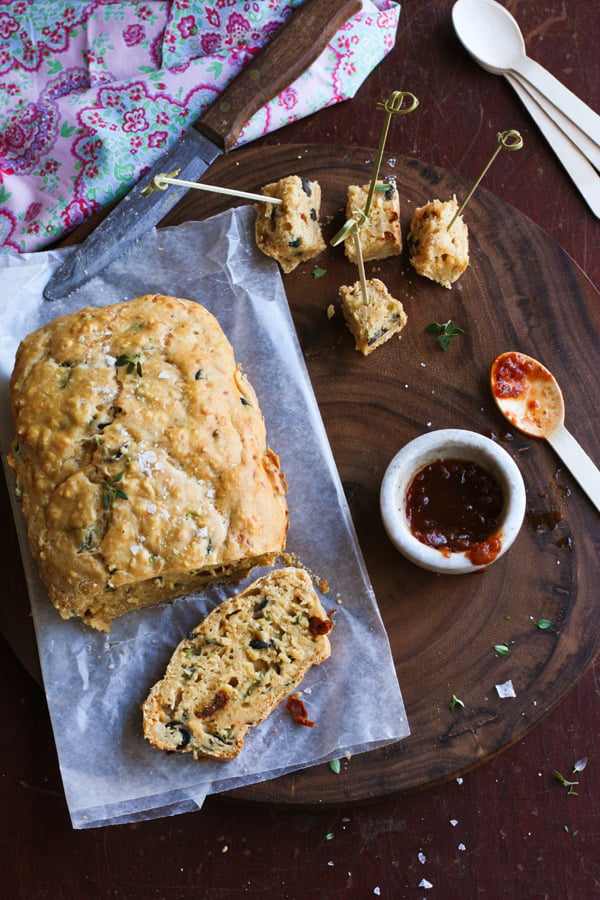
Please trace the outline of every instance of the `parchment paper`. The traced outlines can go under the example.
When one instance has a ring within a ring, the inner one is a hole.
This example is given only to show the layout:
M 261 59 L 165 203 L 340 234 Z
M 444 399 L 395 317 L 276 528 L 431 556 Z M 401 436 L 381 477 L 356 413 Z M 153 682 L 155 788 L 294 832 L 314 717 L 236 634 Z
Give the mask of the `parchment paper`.
M 241 754 L 230 762 L 199 762 L 186 755 L 165 753 L 151 747 L 143 738 L 140 706 L 152 685 L 160 678 L 176 644 L 212 607 L 263 573 L 257 570 L 239 586 L 212 589 L 116 619 L 109 635 L 98 633 L 75 620 L 63 621 L 51 605 L 29 553 L 20 509 L 13 499 L 45 687 L 69 811 L 75 829 L 139 820 L 200 809 L 204 796 L 396 742 L 410 733 L 387 637 L 360 552 L 342 488 L 296 336 L 278 266 L 256 249 L 253 234 L 254 209 L 245 206 L 204 221 L 151 232 L 120 259 L 66 300 L 49 303 L 41 295 L 49 276 L 71 250 L 0 257 L 3 293 L 0 312 L 0 441 L 11 498 L 15 495 L 13 474 L 5 463 L 13 432 L 7 388 L 17 345 L 23 336 L 56 316 L 86 306 L 106 305 L 157 291 L 200 302 L 217 316 L 258 396 L 265 419 L 269 444 L 278 454 L 289 485 L 290 526 L 287 549 L 320 578 L 327 580 L 331 591 L 322 597 L 326 609 L 335 609 L 331 658 L 309 672 L 300 686 L 314 729 L 296 724 L 282 704 L 265 722 L 250 731 Z

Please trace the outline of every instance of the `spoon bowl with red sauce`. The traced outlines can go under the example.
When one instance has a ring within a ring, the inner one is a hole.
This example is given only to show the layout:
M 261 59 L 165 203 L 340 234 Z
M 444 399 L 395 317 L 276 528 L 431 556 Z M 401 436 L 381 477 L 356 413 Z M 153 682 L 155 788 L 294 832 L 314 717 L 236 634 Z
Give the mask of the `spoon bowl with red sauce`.
M 390 540 L 403 555 L 419 566 L 438 573 L 463 574 L 484 569 L 507 551 L 521 528 L 525 511 L 525 489 L 519 469 L 508 453 L 492 440 L 477 433 L 461 429 L 443 429 L 422 435 L 405 446 L 390 462 L 381 485 L 380 505 L 383 522 Z
M 552 373 L 540 362 L 524 353 L 509 351 L 499 355 L 492 363 L 490 375 L 490 385 L 495 402 L 502 413 L 511 424 L 526 434 L 547 440 L 575 477 L 596 507 L 600 511 L 600 472 L 590 458 L 566 428 L 564 423 L 565 409 L 562 392 Z

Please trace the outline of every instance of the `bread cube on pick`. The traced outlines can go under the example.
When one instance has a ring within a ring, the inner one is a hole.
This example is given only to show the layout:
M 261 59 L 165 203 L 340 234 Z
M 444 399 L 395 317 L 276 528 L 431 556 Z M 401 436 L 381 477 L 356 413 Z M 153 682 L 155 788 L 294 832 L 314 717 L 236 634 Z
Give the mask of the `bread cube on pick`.
M 350 286 L 341 286 L 340 291 L 342 311 L 347 325 L 355 340 L 355 348 L 365 355 L 369 354 L 395 334 L 400 332 L 406 323 L 407 319 L 402 303 L 391 295 L 385 285 L 377 278 L 366 280 L 367 293 L 365 300 L 360 280 Z
M 319 220 L 321 199 L 321 189 L 318 182 L 292 175 L 266 185 L 261 193 L 282 200 L 281 205 L 262 201 L 256 204 L 257 213 L 255 232 L 257 245 L 264 253 L 277 261 L 285 274 L 293 271 L 300 263 L 313 258 L 325 250 L 326 246 L 322 236 Z

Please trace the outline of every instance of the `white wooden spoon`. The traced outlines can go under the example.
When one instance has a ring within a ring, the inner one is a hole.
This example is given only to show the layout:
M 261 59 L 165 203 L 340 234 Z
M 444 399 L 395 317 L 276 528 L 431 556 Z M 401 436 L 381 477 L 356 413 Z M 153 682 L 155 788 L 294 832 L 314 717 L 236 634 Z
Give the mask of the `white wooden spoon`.
M 594 142 L 600 145 L 600 117 L 547 70 L 527 55 L 524 40 L 518 24 L 506 8 L 494 0 L 457 0 L 452 9 L 452 19 L 456 33 L 464 47 L 476 61 L 490 72 L 506 75 L 515 74 L 531 85 L 566 116 Z
M 525 434 L 547 440 L 566 465 L 596 507 L 600 512 L 600 471 L 564 425 L 565 408 L 562 392 L 555 378 L 549 370 L 534 358 L 520 352 L 510 351 L 499 355 L 492 364 L 490 375 L 491 390 L 497 406 L 508 421 Z

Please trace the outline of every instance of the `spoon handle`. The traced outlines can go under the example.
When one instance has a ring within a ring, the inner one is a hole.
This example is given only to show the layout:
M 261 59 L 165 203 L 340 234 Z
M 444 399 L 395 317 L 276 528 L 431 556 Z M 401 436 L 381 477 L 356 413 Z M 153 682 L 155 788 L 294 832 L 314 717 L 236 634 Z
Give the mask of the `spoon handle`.
M 516 82 L 520 85 L 521 89 L 526 91 L 532 100 L 544 109 L 546 115 L 551 118 L 556 126 L 565 134 L 596 169 L 600 171 L 600 144 L 593 140 L 570 120 L 568 116 L 547 100 L 531 83 L 527 82 L 519 75 L 508 73 L 506 77 L 512 85 Z
M 565 132 L 536 100 L 532 92 L 525 88 L 523 82 L 509 73 L 506 78 L 550 145 L 584 199 L 596 217 L 600 218 L 600 175 L 576 145 L 575 136 L 569 137 Z M 569 120 L 565 120 L 571 127 L 572 131 L 576 131 Z
M 600 512 L 600 471 L 576 440 L 562 424 L 547 436 L 547 440 L 566 465 L 595 506 Z
M 565 115 L 593 141 L 600 144 L 600 117 L 586 104 L 566 87 L 546 69 L 528 56 L 524 56 L 514 65 L 513 70 L 542 94 Z

